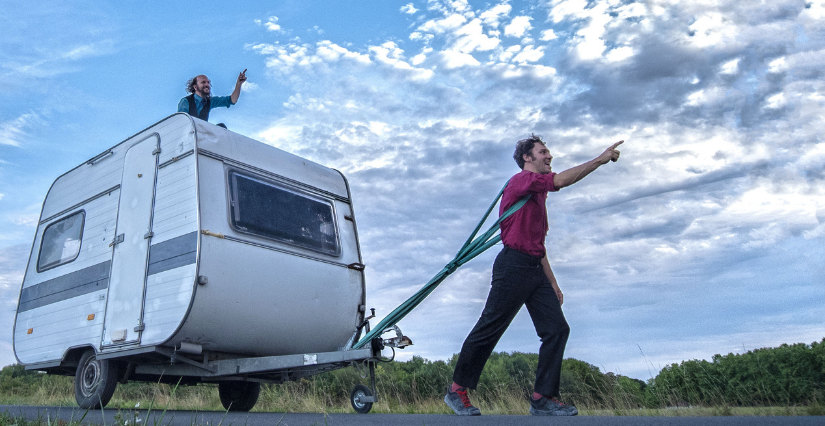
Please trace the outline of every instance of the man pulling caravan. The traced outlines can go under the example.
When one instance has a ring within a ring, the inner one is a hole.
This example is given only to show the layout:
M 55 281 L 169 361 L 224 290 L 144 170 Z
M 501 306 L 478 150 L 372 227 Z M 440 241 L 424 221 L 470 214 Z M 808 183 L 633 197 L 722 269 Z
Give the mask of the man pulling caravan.
M 222 107 L 228 108 L 237 103 L 240 95 L 242 85 L 247 79 L 245 74 L 247 70 L 245 68 L 238 76 L 234 90 L 230 96 L 212 96 L 211 91 L 211 82 L 207 76 L 203 75 L 199 75 L 191 79 L 187 82 L 186 89 L 189 95 L 181 99 L 178 105 L 178 112 L 185 112 L 192 116 L 208 121 L 210 111 L 215 108 Z
M 574 184 L 601 166 L 618 159 L 620 154 L 616 148 L 624 142 L 616 142 L 594 159 L 556 174 L 551 167 L 552 155 L 543 140 L 537 135 L 518 141 L 513 158 L 522 170 L 511 178 L 501 197 L 500 215 L 526 196 L 531 196 L 523 207 L 500 223 L 501 237 L 504 247 L 495 260 L 492 271 L 492 282 L 486 304 L 477 323 L 464 342 L 455 367 L 452 385 L 448 387 L 445 402 L 459 415 L 475 416 L 482 413 L 469 401 L 467 389 L 475 389 L 488 359 L 499 340 L 522 306 L 526 306 L 541 342 L 533 396 L 530 402 L 530 414 L 545 416 L 570 416 L 578 414 L 578 410 L 559 401 L 560 382 L 562 361 L 570 329 L 561 308 L 564 298 L 549 263 L 545 242 L 549 228 L 546 201 L 549 193 Z

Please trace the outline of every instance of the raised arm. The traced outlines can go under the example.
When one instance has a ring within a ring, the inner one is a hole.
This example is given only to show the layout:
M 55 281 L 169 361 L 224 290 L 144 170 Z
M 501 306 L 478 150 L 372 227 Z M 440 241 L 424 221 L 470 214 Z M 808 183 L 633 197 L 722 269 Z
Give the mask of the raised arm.
M 608 148 L 600 155 L 595 159 L 566 170 L 555 175 L 553 181 L 555 188 L 562 188 L 573 184 L 579 181 L 596 169 L 610 161 L 614 162 L 618 160 L 620 153 L 616 148 L 625 141 L 619 141 Z
M 246 69 L 240 73 L 236 82 L 235 88 L 230 97 L 232 104 L 234 104 L 238 101 L 243 83 L 248 79 L 245 74 L 247 70 Z

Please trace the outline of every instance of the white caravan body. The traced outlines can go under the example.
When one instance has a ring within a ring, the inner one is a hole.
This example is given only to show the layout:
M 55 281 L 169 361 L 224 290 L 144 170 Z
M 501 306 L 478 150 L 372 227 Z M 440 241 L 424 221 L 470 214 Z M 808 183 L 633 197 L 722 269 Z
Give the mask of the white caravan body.
M 361 256 L 348 184 L 342 173 L 179 112 L 163 120 L 57 178 L 45 198 L 20 295 L 14 329 L 14 353 L 21 364 L 48 371 L 75 365 L 81 351 L 93 348 L 100 358 L 115 358 L 151 347 L 186 348 L 228 356 L 268 356 L 348 350 L 354 334 L 364 318 L 365 288 Z

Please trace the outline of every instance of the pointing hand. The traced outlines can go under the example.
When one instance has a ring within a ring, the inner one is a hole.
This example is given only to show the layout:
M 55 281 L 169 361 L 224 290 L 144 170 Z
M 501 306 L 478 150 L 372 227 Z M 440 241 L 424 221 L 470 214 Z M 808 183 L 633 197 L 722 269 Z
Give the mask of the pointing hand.
M 603 152 L 597 159 L 600 164 L 605 164 L 610 161 L 615 162 L 619 159 L 620 153 L 616 148 L 624 142 L 623 140 L 612 145 Z

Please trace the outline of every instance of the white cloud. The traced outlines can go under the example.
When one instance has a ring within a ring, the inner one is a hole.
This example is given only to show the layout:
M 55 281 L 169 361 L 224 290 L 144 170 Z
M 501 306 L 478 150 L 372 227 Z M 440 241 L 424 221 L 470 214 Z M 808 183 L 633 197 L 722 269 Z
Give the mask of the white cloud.
M 532 17 L 526 16 L 518 16 L 513 18 L 510 24 L 506 25 L 504 29 L 504 34 L 507 36 L 520 38 L 529 30 L 532 28 L 530 22 L 532 19 Z
M 317 43 L 317 49 L 316 51 L 317 55 L 327 61 L 331 61 L 333 62 L 343 58 L 355 61 L 359 63 L 366 64 L 370 63 L 371 61 L 368 55 L 363 54 L 351 51 L 328 40 L 324 40 Z
M 519 45 L 514 45 L 509 47 L 500 54 L 498 59 L 502 62 L 509 62 L 512 57 L 523 48 Z
M 460 14 L 452 14 L 442 19 L 425 21 L 425 23 L 418 27 L 417 32 L 433 33 L 440 34 L 458 29 L 460 27 L 467 21 L 466 17 Z
M 243 92 L 253 92 L 259 89 L 259 85 L 253 82 L 248 81 L 244 82 L 241 88 Z
M 509 4 L 503 3 L 495 6 L 481 13 L 479 17 L 485 24 L 496 28 L 499 24 L 502 18 L 508 16 L 512 8 Z
M 787 102 L 783 93 L 779 93 L 774 95 L 767 98 L 765 108 L 772 109 L 776 109 L 781 108 L 785 106 Z
M 540 40 L 545 41 L 554 40 L 558 38 L 553 29 L 542 30 Z
M 634 56 L 635 52 L 633 48 L 627 46 L 623 46 L 611 50 L 605 55 L 605 59 L 610 62 L 617 62 L 625 60 Z
M 729 75 L 733 74 L 737 74 L 739 71 L 739 66 L 740 58 L 737 58 L 722 64 L 720 68 L 720 73 Z
M 769 65 L 768 72 L 773 73 L 779 73 L 784 72 L 788 69 L 788 65 L 785 57 L 780 57 L 770 62 Z
M 544 47 L 542 46 L 537 47 L 530 45 L 523 47 L 520 53 L 519 53 L 513 58 L 513 62 L 525 63 L 530 62 L 536 62 L 544 56 Z
M 412 32 L 409 37 L 410 40 L 423 42 L 426 46 L 435 36 L 432 34 L 423 34 L 419 32 L 415 31 L 417 32 Z
M 421 53 L 418 54 L 413 57 L 410 62 L 414 65 L 418 66 L 422 64 L 427 58 L 427 54 L 431 53 L 434 49 L 427 47 L 429 48 L 426 48 L 422 49 Z
M 21 115 L 14 119 L 0 123 L 0 145 L 7 145 L 19 147 L 28 135 L 28 130 L 39 124 L 43 124 L 43 120 L 35 113 L 29 112 Z
M 267 31 L 282 33 L 281 25 L 277 24 L 279 18 L 275 16 L 270 16 L 266 22 L 261 23 L 260 19 L 255 22 L 265 27 Z
M 446 69 L 452 69 L 470 66 L 474 66 L 481 65 L 479 61 L 475 59 L 472 55 L 458 51 L 446 51 L 441 53 L 441 58 Z
M 413 3 L 408 3 L 400 8 L 400 12 L 407 14 L 414 14 L 419 10 L 414 7 Z
M 475 51 L 488 51 L 493 49 L 499 45 L 500 41 L 498 38 L 488 36 L 483 33 L 480 19 L 475 19 L 453 32 L 456 37 L 453 48 L 463 53 L 471 53 Z

